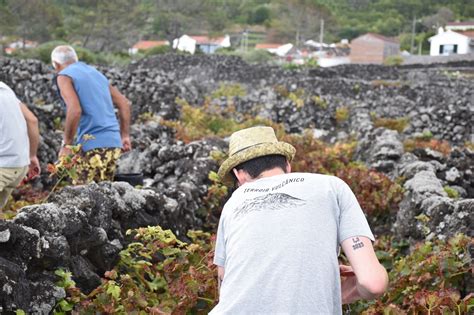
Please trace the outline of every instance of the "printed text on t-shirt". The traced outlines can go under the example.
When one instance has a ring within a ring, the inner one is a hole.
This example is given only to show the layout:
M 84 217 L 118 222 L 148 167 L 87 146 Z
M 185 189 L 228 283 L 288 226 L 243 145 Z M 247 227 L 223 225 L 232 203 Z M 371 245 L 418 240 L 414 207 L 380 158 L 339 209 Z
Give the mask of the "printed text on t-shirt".
M 272 191 L 277 190 L 291 183 L 299 183 L 304 182 L 304 178 L 302 177 L 298 178 L 290 178 L 283 181 L 279 184 L 270 188 L 246 188 L 244 191 L 244 193 L 253 192 L 263 193 Z

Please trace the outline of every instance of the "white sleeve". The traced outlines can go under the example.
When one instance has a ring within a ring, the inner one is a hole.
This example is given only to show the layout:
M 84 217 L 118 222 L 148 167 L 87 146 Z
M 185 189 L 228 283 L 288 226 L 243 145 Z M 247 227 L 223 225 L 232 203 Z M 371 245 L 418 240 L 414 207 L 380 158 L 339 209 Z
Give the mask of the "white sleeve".
M 3 93 L 10 94 L 11 99 L 16 99 L 18 106 L 20 106 L 22 102 L 23 101 L 19 100 L 17 96 L 13 90 L 7 85 L 1 81 L 0 82 L 0 89 L 5 89 L 5 91 L 3 91 Z M 1 90 L 0 92 L 2 92 Z
M 224 215 L 221 214 L 221 216 L 217 232 L 216 242 L 216 246 L 214 256 L 214 261 L 213 259 L 214 264 L 219 266 L 224 267 L 226 259 L 225 241 L 224 224 Z
M 372 233 L 364 213 L 362 210 L 356 197 L 348 185 L 341 179 L 337 178 L 337 182 L 335 186 L 337 187 L 337 200 L 340 211 L 338 235 L 338 240 L 339 244 L 346 239 L 357 236 L 364 236 L 374 241 L 374 237 Z

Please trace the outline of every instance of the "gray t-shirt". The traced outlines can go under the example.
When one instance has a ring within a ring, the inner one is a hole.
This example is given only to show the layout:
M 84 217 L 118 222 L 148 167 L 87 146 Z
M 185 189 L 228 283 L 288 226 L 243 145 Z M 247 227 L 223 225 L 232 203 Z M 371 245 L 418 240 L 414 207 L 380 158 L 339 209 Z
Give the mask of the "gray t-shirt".
M 338 247 L 341 242 L 351 237 L 364 236 L 375 240 L 356 198 L 347 184 L 337 177 L 325 175 L 305 173 L 290 173 L 261 179 L 243 185 L 236 190 L 224 207 L 219 224 L 214 263 L 225 268 L 225 273 L 220 292 L 220 302 L 209 314 L 342 314 L 340 278 L 338 262 Z
M 0 167 L 7 168 L 21 167 L 29 165 L 29 142 L 26 122 L 20 107 L 21 102 L 17 98 L 15 94 L 7 85 L 0 81 Z

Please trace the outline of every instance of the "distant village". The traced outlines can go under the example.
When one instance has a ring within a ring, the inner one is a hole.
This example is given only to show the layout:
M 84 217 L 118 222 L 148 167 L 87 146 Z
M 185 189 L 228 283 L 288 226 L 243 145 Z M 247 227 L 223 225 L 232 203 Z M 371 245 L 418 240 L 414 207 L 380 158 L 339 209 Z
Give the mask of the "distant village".
M 474 55 L 474 22 L 449 22 L 444 28 L 440 27 L 437 34 L 429 38 L 430 46 L 430 55 L 421 56 L 421 52 L 417 55 L 413 55 L 406 51 L 401 51 L 399 40 L 374 33 L 366 33 L 350 41 L 344 39 L 337 43 L 326 43 L 314 40 L 308 40 L 298 45 L 291 43 L 274 43 L 264 42 L 256 43 L 254 47 L 249 47 L 247 39 L 249 35 L 245 32 L 239 35 L 216 37 L 189 35 L 185 34 L 178 38 L 174 39 L 172 43 L 165 40 L 140 40 L 127 50 L 131 56 L 161 46 L 170 46 L 174 49 L 192 54 L 198 53 L 215 54 L 219 49 L 252 50 L 264 50 L 273 55 L 275 60 L 280 63 L 289 63 L 301 65 L 315 60 L 320 67 L 327 67 L 350 63 L 361 64 L 382 64 L 390 58 L 401 58 L 400 64 L 412 60 L 423 61 L 423 58 L 435 61 L 446 56 L 462 55 L 469 56 Z M 39 43 L 27 40 L 19 40 L 4 45 L 4 54 L 11 55 L 18 49 L 28 49 L 35 48 Z

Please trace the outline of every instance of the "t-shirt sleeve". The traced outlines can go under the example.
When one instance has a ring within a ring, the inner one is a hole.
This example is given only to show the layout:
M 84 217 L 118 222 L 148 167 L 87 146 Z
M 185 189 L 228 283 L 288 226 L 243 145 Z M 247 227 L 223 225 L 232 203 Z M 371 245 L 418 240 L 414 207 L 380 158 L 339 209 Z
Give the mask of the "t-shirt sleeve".
M 373 241 L 375 240 L 365 216 L 358 202 L 356 197 L 348 185 L 342 180 L 337 178 L 337 200 L 340 210 L 339 219 L 338 240 L 339 244 L 346 239 L 357 236 L 363 236 L 367 237 Z
M 17 104 L 20 108 L 21 109 L 22 102 L 19 98 L 18 100 L 18 96 L 17 98 L 15 94 L 15 97 Z
M 221 215 L 217 232 L 216 243 L 215 251 L 214 256 L 214 261 L 213 259 L 214 264 L 219 266 L 224 267 L 226 259 L 225 243 L 224 232 L 224 215 Z
M 0 80 L 0 83 L 2 83 L 0 87 L 6 89 L 6 93 L 10 94 L 12 100 L 15 99 L 17 103 L 18 106 L 21 106 L 22 102 L 17 96 L 15 92 L 8 86 L 2 82 Z

